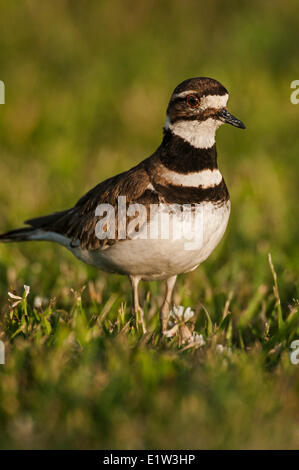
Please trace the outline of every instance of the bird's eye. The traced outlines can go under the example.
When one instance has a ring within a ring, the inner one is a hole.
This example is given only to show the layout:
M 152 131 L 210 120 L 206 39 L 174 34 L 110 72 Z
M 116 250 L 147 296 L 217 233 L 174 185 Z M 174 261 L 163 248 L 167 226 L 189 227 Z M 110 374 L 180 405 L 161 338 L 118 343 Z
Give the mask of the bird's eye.
M 187 105 L 192 108 L 194 108 L 198 107 L 200 103 L 198 98 L 196 98 L 198 97 L 192 94 L 191 94 L 187 96 Z

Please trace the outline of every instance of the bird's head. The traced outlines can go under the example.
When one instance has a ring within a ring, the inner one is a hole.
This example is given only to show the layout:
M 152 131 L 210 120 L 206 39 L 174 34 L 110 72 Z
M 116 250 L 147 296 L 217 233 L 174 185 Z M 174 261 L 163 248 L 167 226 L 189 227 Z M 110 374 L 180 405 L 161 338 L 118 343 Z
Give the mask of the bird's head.
M 184 81 L 176 87 L 170 99 L 167 111 L 167 116 L 164 128 L 181 137 L 195 147 L 209 148 L 215 143 L 215 132 L 224 122 L 240 128 L 245 128 L 244 124 L 227 110 L 226 106 L 229 96 L 228 92 L 224 86 L 216 80 L 205 77 L 199 77 L 190 79 Z

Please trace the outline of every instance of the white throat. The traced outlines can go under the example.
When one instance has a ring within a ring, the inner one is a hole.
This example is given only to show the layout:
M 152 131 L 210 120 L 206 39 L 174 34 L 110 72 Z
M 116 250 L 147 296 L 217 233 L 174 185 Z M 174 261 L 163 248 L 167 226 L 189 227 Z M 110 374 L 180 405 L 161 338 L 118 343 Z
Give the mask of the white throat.
M 221 124 L 221 122 L 214 119 L 210 118 L 204 121 L 193 120 L 187 121 L 186 120 L 178 121 L 172 124 L 167 115 L 166 121 L 164 126 L 165 130 L 169 129 L 174 134 L 182 138 L 189 143 L 194 147 L 199 148 L 208 148 L 212 147 L 215 143 L 215 135 L 216 131 Z

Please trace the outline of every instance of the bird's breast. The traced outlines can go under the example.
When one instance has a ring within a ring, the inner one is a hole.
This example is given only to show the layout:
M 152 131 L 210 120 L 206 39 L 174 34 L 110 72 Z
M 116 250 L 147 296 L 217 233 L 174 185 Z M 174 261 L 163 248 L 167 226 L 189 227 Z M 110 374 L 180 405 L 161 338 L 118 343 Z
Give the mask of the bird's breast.
M 127 274 L 138 275 L 147 280 L 158 279 L 164 279 L 175 274 L 191 271 L 207 258 L 218 244 L 224 233 L 228 222 L 230 210 L 230 201 L 219 204 L 209 201 L 205 201 L 196 206 L 184 207 L 173 204 L 161 204 L 147 221 L 137 229 L 133 225 L 127 239 L 117 241 L 112 245 L 103 250 L 86 250 L 77 247 L 73 253 L 82 260 L 103 270 Z

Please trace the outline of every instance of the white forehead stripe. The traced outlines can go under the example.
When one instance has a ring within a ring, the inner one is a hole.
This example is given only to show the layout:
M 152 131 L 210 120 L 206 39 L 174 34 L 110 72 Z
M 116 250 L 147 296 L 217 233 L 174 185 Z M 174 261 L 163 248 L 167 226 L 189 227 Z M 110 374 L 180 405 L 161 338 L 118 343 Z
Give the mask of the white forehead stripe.
M 208 169 L 197 172 L 186 174 L 177 173 L 177 172 L 165 169 L 161 174 L 161 175 L 168 183 L 177 185 L 181 185 L 185 187 L 199 187 L 206 188 L 213 187 L 219 184 L 222 179 L 222 175 L 218 169 L 212 170 Z
M 228 93 L 224 95 L 208 95 L 201 98 L 200 102 L 200 106 L 202 109 L 213 108 L 218 108 L 225 107 L 227 103 L 229 97 Z M 190 94 L 197 94 L 197 90 L 188 90 L 183 92 L 172 95 L 172 99 L 180 98 L 184 98 Z
M 181 98 L 183 98 L 190 94 L 195 94 L 198 92 L 195 90 L 186 90 L 188 91 L 183 91 L 183 92 L 172 95 L 172 99 Z
M 213 108 L 221 108 L 226 106 L 228 99 L 228 94 L 224 94 L 226 95 L 209 95 L 202 98 L 201 97 L 200 106 L 202 109 Z

